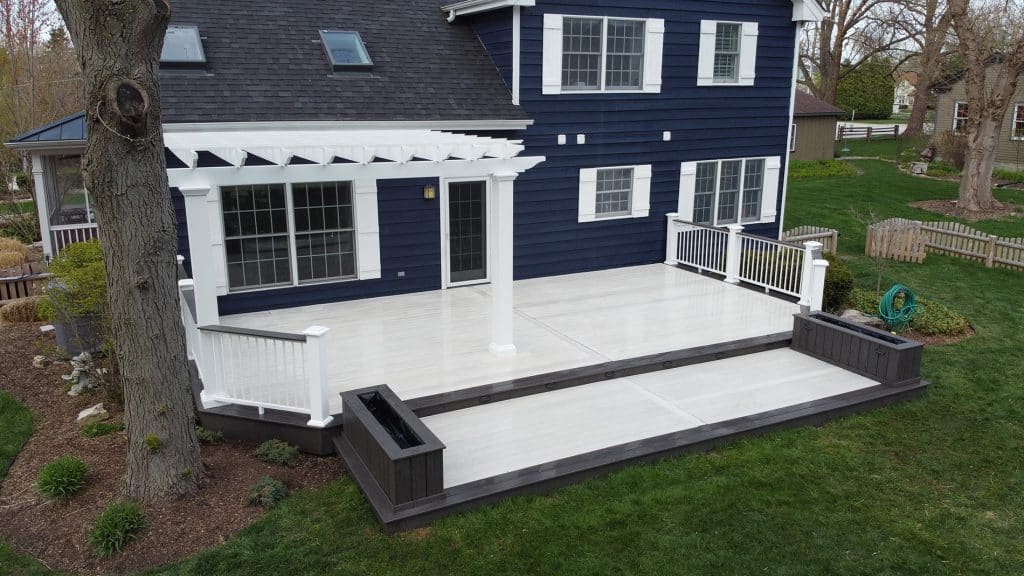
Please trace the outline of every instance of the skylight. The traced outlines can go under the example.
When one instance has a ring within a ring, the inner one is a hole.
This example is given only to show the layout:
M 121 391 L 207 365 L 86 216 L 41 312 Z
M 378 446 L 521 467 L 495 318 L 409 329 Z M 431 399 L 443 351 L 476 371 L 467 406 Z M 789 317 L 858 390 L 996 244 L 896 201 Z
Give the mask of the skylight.
M 334 70 L 363 69 L 371 67 L 373 63 L 358 33 L 353 31 L 335 31 L 321 30 L 320 34 L 326 52 Z
M 186 67 L 193 66 L 201 66 L 206 62 L 198 29 L 196 26 L 171 25 L 167 29 L 160 59 L 161 63 Z

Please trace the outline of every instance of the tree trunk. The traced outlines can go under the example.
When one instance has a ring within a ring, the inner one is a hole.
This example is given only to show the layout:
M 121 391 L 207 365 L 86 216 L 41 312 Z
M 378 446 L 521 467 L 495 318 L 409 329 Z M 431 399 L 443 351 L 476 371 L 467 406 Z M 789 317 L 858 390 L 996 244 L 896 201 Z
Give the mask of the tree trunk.
M 906 128 L 901 136 L 908 137 L 914 137 L 919 136 L 922 132 L 928 109 L 928 103 L 930 87 L 930 82 L 924 78 L 925 74 L 920 74 L 915 85 L 915 96 Z
M 1000 122 L 990 117 L 984 117 L 973 134 L 969 134 L 965 165 L 960 182 L 958 207 L 971 211 L 988 210 L 1001 205 L 994 198 L 992 192 L 992 175 L 995 163 L 995 156 Z
M 180 322 L 176 277 L 176 235 L 167 182 L 159 101 L 158 60 L 171 10 L 166 0 L 122 0 L 115 2 L 92 0 L 55 0 L 67 25 L 82 69 L 86 91 L 88 139 L 82 170 L 96 215 L 108 279 L 113 337 L 123 378 L 125 419 L 128 438 L 127 468 L 121 491 L 128 498 L 151 502 L 195 491 L 202 469 L 194 423 L 183 328 Z

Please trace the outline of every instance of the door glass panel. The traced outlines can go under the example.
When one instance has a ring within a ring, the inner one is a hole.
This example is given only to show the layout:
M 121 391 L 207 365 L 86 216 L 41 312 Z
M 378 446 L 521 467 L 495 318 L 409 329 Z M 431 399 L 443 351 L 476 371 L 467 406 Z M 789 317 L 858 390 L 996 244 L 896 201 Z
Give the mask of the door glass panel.
M 449 258 L 450 282 L 454 283 L 486 279 L 486 260 L 485 197 L 486 187 L 484 181 L 450 183 L 448 196 L 449 240 Z

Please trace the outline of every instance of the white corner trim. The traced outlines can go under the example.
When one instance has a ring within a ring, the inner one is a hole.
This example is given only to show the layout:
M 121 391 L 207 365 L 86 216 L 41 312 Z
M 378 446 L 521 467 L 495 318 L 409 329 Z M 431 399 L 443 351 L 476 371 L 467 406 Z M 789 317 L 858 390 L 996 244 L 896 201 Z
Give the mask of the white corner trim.
M 512 8 L 513 12 L 512 62 L 512 105 L 520 105 L 520 79 L 521 57 L 521 4 L 515 4 Z

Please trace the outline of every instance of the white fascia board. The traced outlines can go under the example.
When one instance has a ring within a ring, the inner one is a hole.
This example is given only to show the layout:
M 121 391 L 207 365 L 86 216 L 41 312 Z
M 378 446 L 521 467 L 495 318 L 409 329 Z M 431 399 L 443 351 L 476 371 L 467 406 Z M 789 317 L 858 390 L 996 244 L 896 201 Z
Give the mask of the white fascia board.
M 819 22 L 823 20 L 827 14 L 827 12 L 818 0 L 793 0 L 793 11 L 792 20 L 798 22 Z
M 458 16 L 484 12 L 514 6 L 535 6 L 535 0 L 465 0 L 441 6 L 440 10 L 449 14 L 452 19 Z
M 86 144 L 86 140 L 61 140 L 59 141 L 42 141 L 20 142 L 8 142 L 4 145 L 12 150 L 28 152 L 48 152 L 54 154 L 75 153 L 84 151 Z
M 453 131 L 497 131 L 526 129 L 535 122 L 531 119 L 524 120 L 469 120 L 447 121 L 320 121 L 268 122 L 222 122 L 200 123 L 169 123 L 163 125 L 163 132 L 168 133 L 206 131 L 226 132 L 233 131 L 282 130 L 343 130 L 364 129 L 368 130 L 385 129 L 412 129 L 417 128 L 430 130 Z

